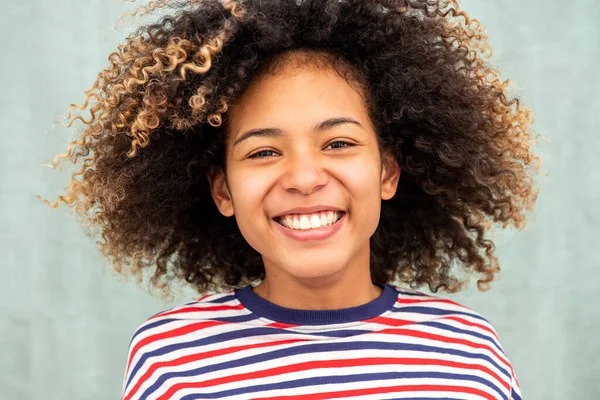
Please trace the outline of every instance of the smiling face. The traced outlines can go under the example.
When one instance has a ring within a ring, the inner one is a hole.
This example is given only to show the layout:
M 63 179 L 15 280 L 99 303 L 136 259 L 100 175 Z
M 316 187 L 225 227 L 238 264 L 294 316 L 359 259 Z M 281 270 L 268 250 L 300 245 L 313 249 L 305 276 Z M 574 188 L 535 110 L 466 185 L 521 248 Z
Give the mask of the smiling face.
M 369 240 L 378 226 L 382 199 L 389 199 L 395 194 L 400 170 L 392 156 L 381 159 L 375 132 L 362 95 L 332 70 L 284 67 L 274 75 L 266 75 L 253 82 L 248 91 L 228 110 L 228 131 L 226 143 L 226 178 L 221 171 L 209 177 L 214 200 L 223 216 L 234 216 L 242 234 L 249 244 L 261 254 L 266 272 L 266 281 L 293 284 L 337 280 L 354 281 L 365 280 L 370 287 L 369 256 Z M 342 213 L 313 213 L 317 210 L 334 210 Z

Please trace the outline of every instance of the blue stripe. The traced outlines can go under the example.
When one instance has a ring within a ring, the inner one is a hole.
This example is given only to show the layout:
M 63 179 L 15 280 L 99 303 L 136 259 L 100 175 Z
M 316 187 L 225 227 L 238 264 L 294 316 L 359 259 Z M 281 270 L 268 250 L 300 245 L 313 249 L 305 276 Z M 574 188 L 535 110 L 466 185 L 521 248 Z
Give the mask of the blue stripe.
M 404 398 L 386 399 L 387 400 L 462 400 L 464 399 L 445 397 L 441 397 L 443 398 L 437 397 L 433 398 L 429 397 L 416 397 L 406 398 L 402 397 Z
M 204 302 L 215 303 L 226 303 L 231 302 L 233 303 L 236 298 L 234 294 L 230 294 L 232 295 L 225 295 L 221 297 L 215 299 L 211 299 L 210 301 L 207 299 L 203 300 Z
M 495 367 L 510 379 L 511 373 L 496 363 L 493 359 L 486 355 L 469 353 L 464 351 L 433 346 L 399 343 L 389 343 L 374 341 L 363 341 L 359 342 L 329 343 L 312 343 L 281 349 L 211 365 L 189 370 L 169 372 L 162 375 L 144 393 L 145 397 L 157 389 L 168 379 L 172 377 L 181 377 L 200 376 L 206 373 L 221 370 L 247 366 L 290 356 L 290 352 L 295 355 L 339 351 L 352 351 L 369 349 L 419 351 L 425 353 L 441 353 L 459 356 L 471 359 L 484 360 Z M 190 342 L 166 346 L 143 355 L 132 371 L 128 383 L 136 373 L 148 359 L 166 354 L 174 351 L 196 347 L 200 347 L 217 342 L 222 344 L 234 335 L 229 333 L 201 339 Z M 270 328 L 256 328 L 242 331 L 244 337 L 267 335 Z M 235 338 L 240 336 L 240 332 L 235 332 Z M 187 351 L 188 355 L 195 352 Z
M 469 387 L 468 382 L 478 382 L 488 387 L 500 395 L 502 399 L 506 400 L 507 396 L 503 391 L 486 379 L 473 375 L 447 373 L 433 372 L 403 372 L 371 373 L 346 375 L 324 376 L 305 378 L 269 384 L 264 384 L 214 392 L 195 393 L 184 396 L 181 400 L 210 399 L 219 399 L 239 395 L 263 391 L 287 390 L 300 387 L 300 388 L 331 384 L 337 384 L 357 382 L 379 381 L 405 379 L 447 379 L 455 382 L 448 382 L 449 385 L 456 384 L 458 380 L 466 384 L 465 386 Z M 445 383 L 441 383 L 436 382 L 436 385 L 441 385 Z
M 396 288 L 396 291 L 404 295 L 409 296 L 425 298 L 430 298 L 435 299 L 435 297 L 430 296 L 424 293 L 415 293 L 404 291 L 401 289 Z
M 164 319 L 146 323 L 139 327 L 133 335 L 129 342 L 129 347 L 131 350 L 131 344 L 138 335 L 150 329 L 152 329 L 170 322 L 174 322 L 181 321 L 181 318 L 166 318 Z M 252 321 L 257 319 L 254 316 L 246 314 L 236 316 L 232 316 L 217 318 L 213 318 L 205 320 L 198 320 L 198 322 L 207 321 L 215 321 L 231 323 L 242 323 Z
M 483 340 L 497 349 L 501 354 L 506 355 L 495 339 L 495 337 L 490 337 L 484 334 L 459 328 L 444 323 L 428 321 L 426 322 L 421 322 L 420 324 L 439 328 L 440 329 L 468 335 L 478 338 Z
M 517 394 L 517 393 L 513 391 L 513 387 L 511 387 L 511 395 L 510 400 L 522 400 L 522 397 Z M 513 381 L 512 385 L 514 386 L 515 384 Z
M 394 312 L 400 313 L 404 313 L 408 312 L 421 314 L 442 316 L 457 315 L 463 315 L 471 317 L 476 319 L 481 320 L 489 324 L 487 320 L 481 316 L 474 313 L 463 312 L 461 311 L 440 309 L 433 307 L 411 306 L 394 306 Z
M 150 329 L 169 323 L 169 322 L 178 321 L 178 319 L 172 318 L 170 319 L 159 320 L 152 322 L 147 322 L 143 324 L 136 331 L 132 336 L 132 337 L 129 343 L 129 350 L 131 350 L 131 345 L 134 340 L 135 339 L 142 333 Z

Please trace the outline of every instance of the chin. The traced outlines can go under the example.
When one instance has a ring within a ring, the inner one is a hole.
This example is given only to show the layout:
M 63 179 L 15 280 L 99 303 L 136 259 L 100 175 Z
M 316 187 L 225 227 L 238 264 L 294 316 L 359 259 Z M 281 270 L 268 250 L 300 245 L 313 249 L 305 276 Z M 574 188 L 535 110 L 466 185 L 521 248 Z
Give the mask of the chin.
M 344 268 L 339 259 L 331 259 L 331 263 L 321 258 L 317 258 L 311 261 L 311 257 L 303 257 L 302 261 L 291 265 L 287 263 L 284 268 L 287 273 L 298 278 L 304 278 L 308 279 L 313 278 L 319 278 L 329 276 L 337 273 Z

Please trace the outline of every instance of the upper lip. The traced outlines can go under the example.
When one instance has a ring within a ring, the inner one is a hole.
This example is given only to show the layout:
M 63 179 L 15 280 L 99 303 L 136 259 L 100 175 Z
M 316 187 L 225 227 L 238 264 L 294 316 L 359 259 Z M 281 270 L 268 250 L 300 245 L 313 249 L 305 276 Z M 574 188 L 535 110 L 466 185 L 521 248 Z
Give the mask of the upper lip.
M 291 214 L 308 214 L 323 211 L 338 211 L 343 212 L 345 211 L 337 207 L 325 205 L 314 205 L 316 206 L 304 207 L 297 207 L 286 210 L 275 215 L 273 218 L 276 218 Z

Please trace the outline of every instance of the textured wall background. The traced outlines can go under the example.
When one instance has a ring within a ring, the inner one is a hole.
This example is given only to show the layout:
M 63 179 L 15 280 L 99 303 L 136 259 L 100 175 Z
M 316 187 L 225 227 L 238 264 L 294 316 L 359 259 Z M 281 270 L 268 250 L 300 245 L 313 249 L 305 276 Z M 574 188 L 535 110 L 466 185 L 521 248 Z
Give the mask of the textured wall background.
M 126 30 L 112 31 L 120 13 L 132 6 L 114 1 L 5 1 L 0 16 L 0 212 L 0 311 L 0 397 L 7 399 L 106 399 L 119 397 L 129 340 L 135 328 L 150 315 L 195 296 L 184 290 L 170 303 L 157 300 L 133 282 L 122 282 L 101 258 L 93 241 L 85 236 L 76 219 L 65 205 L 54 211 L 36 200 L 35 193 L 52 200 L 63 190 L 71 171 L 66 163 L 62 173 L 40 166 L 65 149 L 75 132 L 51 124 L 66 114 L 68 103 L 82 103 L 84 90 L 92 84 L 98 71 L 107 66 L 107 57 L 126 35 Z M 460 7 L 485 25 L 494 52 L 491 61 L 499 67 L 503 77 L 516 82 L 517 94 L 535 113 L 534 129 L 551 141 L 540 148 L 545 172 L 537 207 L 528 230 L 494 235 L 503 273 L 490 292 L 479 293 L 474 286 L 454 298 L 485 315 L 496 328 L 517 373 L 526 400 L 600 399 L 600 303 L 598 299 L 600 274 L 599 225 L 600 175 L 596 166 L 599 151 L 600 75 L 600 10 L 595 0 L 574 0 L 570 6 L 559 0 L 496 1 L 463 0 Z

